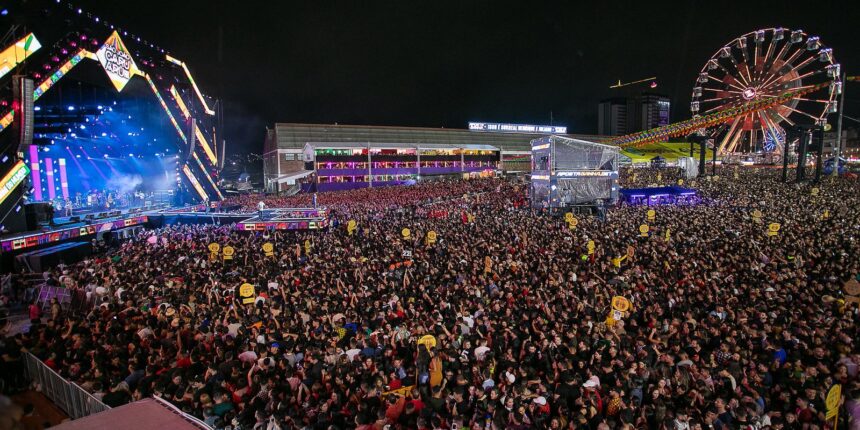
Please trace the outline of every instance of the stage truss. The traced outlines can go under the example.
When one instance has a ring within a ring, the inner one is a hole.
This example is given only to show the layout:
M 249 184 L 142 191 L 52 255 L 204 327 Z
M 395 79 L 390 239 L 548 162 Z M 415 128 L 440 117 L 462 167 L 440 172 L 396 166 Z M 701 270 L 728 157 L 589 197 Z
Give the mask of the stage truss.
M 149 49 L 150 56 L 143 55 L 138 65 L 120 34 L 120 30 L 105 22 L 105 27 L 111 30 L 103 43 L 97 35 L 83 30 L 70 32 L 59 40 L 42 45 L 38 38 L 38 25 L 32 25 L 37 30 L 0 52 L 0 58 L 8 51 L 17 61 L 3 61 L 0 76 L 12 73 L 33 79 L 35 87 L 33 93 L 34 103 L 81 62 L 92 61 L 100 63 L 118 92 L 122 92 L 128 81 L 136 77 L 145 80 L 156 99 L 175 130 L 180 148 L 184 155 L 180 165 L 181 179 L 199 200 L 218 201 L 224 197 L 216 183 L 219 169 L 223 164 L 223 146 L 219 152 L 217 136 L 218 112 L 206 99 L 194 80 L 188 66 L 182 61 L 168 54 L 161 48 Z M 11 126 L 20 107 L 5 101 L 0 108 L 0 133 Z M 181 92 L 177 90 L 176 84 L 184 81 L 193 91 L 197 98 L 183 100 Z M 38 61 L 43 54 L 45 63 L 42 67 L 22 67 L 24 58 L 31 62 Z M 131 37 L 130 41 L 137 44 L 142 51 L 147 49 L 147 42 L 140 43 L 140 37 Z M 51 51 L 43 48 L 53 45 Z

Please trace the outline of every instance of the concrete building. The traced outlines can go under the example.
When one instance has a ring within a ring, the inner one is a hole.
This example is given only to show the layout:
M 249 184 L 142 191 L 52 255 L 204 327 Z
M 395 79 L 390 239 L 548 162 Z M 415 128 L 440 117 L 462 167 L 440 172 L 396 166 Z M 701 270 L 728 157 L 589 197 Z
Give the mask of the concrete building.
M 671 106 L 670 100 L 667 96 L 650 93 L 643 93 L 635 96 L 612 98 L 601 101 L 598 107 L 598 131 L 599 135 L 615 136 L 633 133 L 669 124 L 670 120 Z
M 308 169 L 303 158 L 304 147 L 310 143 L 324 143 L 328 145 L 345 144 L 365 144 L 371 147 L 395 144 L 402 146 L 444 145 L 454 148 L 463 148 L 479 145 L 497 148 L 501 151 L 500 169 L 510 172 L 531 170 L 531 140 L 547 133 L 491 132 L 459 129 L 318 124 L 276 123 L 272 129 L 267 129 L 264 147 L 264 181 L 267 192 L 280 192 L 292 188 L 298 180 L 312 174 L 313 164 Z M 568 137 L 597 142 L 605 141 L 608 137 L 589 135 L 564 135 Z

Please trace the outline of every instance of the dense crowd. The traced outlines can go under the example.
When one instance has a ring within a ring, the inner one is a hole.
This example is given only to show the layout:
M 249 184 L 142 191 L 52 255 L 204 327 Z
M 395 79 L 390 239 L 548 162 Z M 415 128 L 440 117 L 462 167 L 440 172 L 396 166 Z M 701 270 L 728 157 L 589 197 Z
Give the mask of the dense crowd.
M 87 315 L 64 312 L 39 316 L 28 332 L 3 340 L 4 378 L 14 371 L 24 350 L 113 406 L 156 394 L 217 428 L 270 429 L 527 429 L 825 429 L 825 397 L 832 384 L 842 383 L 841 428 L 860 428 L 860 338 L 858 306 L 845 304 L 843 286 L 860 275 L 860 195 L 857 180 L 825 179 L 814 196 L 811 185 L 779 184 L 776 169 L 718 170 L 719 179 L 687 181 L 704 197 L 700 206 L 657 206 L 654 221 L 646 221 L 647 206 L 612 207 L 603 221 L 583 216 L 574 230 L 562 219 L 523 207 L 528 186 L 498 179 L 431 183 L 416 186 L 318 194 L 318 203 L 331 209 L 332 226 L 328 232 L 236 232 L 228 226 L 177 225 L 146 232 L 101 256 L 50 273 L 51 282 L 84 291 L 96 305 Z M 621 174 L 624 184 L 673 183 L 681 174 L 641 169 Z M 267 199 L 268 206 L 308 206 L 310 196 Z M 610 319 L 612 297 L 623 296 L 633 304 L 631 310 Z M 236 249 L 231 260 L 209 252 L 210 242 Z M 253 303 L 244 304 L 237 290 L 245 282 L 255 286 Z M 250 195 L 235 202 L 253 210 L 260 197 Z M 275 255 L 266 257 L 261 246 L 272 242 Z M 770 223 L 781 224 L 775 235 L 766 234 Z M 648 223 L 651 230 L 643 237 L 638 227 Z

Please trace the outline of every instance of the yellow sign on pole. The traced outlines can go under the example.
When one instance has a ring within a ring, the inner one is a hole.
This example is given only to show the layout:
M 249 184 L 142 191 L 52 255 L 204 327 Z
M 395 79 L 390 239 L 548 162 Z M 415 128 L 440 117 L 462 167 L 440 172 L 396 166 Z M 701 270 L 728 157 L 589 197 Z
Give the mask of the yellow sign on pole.
M 614 296 L 611 301 L 611 305 L 614 310 L 621 312 L 625 312 L 630 309 L 631 305 L 628 299 L 622 296 Z
M 409 238 L 411 234 L 411 232 L 409 228 L 403 228 L 401 231 L 403 238 Z
M 223 259 L 226 260 L 232 260 L 233 256 L 235 252 L 232 246 L 226 246 L 222 248 Z
M 645 237 L 647 237 L 650 229 L 648 225 L 646 224 L 641 224 L 639 228 L 640 236 Z
M 433 244 L 436 242 L 437 238 L 437 233 L 434 231 L 432 230 L 427 233 L 427 243 L 429 244 Z
M 213 253 L 217 253 L 219 252 L 221 248 L 219 244 L 217 243 L 211 243 L 208 245 L 208 249 Z
M 684 180 L 682 179 L 678 179 L 677 183 L 680 187 L 681 186 L 684 184 Z
M 565 221 L 569 223 L 575 218 L 572 212 L 566 212 L 564 216 Z
M 654 221 L 656 216 L 656 211 L 653 209 L 649 209 L 647 212 L 647 217 L 648 221 Z
M 776 236 L 778 233 L 781 227 L 779 223 L 771 223 L 770 225 L 769 223 L 767 235 L 770 236 Z
M 273 251 L 274 247 L 272 243 L 268 242 L 267 242 L 262 245 L 262 249 L 265 254 L 265 256 L 270 257 L 274 255 Z
M 248 283 L 243 283 L 239 288 L 239 294 L 242 299 L 242 303 L 245 304 L 253 303 L 255 299 L 253 294 L 255 293 L 253 285 Z
M 304 245 L 306 255 L 309 255 L 312 247 L 311 244 L 310 240 L 305 240 Z
M 593 255 L 595 251 L 595 247 L 596 247 L 595 243 L 593 240 L 589 240 L 587 243 L 587 247 L 588 255 Z
M 355 231 L 357 227 L 356 221 L 354 220 L 349 220 L 347 224 L 347 229 L 348 235 L 352 235 Z
M 813 187 L 811 190 L 811 195 L 814 196 L 818 196 L 820 191 L 818 187 Z
M 837 428 L 838 420 L 838 413 L 839 405 L 841 398 L 841 384 L 834 384 L 830 389 L 827 394 L 825 401 L 826 413 L 826 419 L 834 418 L 833 428 Z
M 665 232 L 665 240 L 668 242 L 670 240 L 671 236 L 670 230 L 668 227 Z

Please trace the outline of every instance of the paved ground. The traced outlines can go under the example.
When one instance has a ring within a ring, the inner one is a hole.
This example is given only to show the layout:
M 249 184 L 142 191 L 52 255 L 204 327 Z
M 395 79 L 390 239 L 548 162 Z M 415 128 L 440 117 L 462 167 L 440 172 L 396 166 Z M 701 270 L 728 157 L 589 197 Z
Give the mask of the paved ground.
M 59 424 L 68 419 L 67 415 L 42 394 L 31 390 L 22 393 L 12 396 L 13 402 L 22 408 L 27 411 L 29 405 L 32 405 L 32 410 L 29 414 L 25 414 L 21 421 L 22 428 L 28 430 L 39 430 L 48 428 Z

